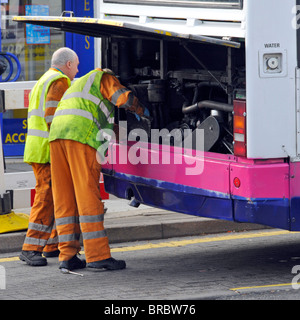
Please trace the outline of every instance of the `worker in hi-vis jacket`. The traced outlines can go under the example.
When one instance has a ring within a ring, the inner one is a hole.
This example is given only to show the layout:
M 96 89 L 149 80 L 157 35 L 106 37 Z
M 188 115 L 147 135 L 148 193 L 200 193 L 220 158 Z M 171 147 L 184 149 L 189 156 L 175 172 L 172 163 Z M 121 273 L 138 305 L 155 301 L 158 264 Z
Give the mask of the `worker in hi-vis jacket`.
M 124 269 L 126 265 L 125 261 L 112 258 L 107 235 L 104 226 L 104 206 L 100 194 L 99 185 L 101 165 L 97 160 L 97 151 L 104 142 L 97 135 L 105 129 L 112 130 L 114 125 L 114 107 L 124 108 L 135 112 L 137 117 L 148 114 L 148 110 L 144 108 L 130 90 L 123 86 L 110 70 L 98 68 L 77 79 L 74 83 L 66 92 L 59 104 L 52 123 L 49 139 L 50 141 L 51 169 L 55 210 L 55 217 L 59 240 L 59 268 L 71 270 L 87 267 L 94 268 L 104 268 L 110 270 Z M 81 230 L 86 261 L 78 258 L 77 254 L 80 250 L 79 235 Z
M 28 113 L 28 130 L 24 154 L 24 161 L 31 164 L 36 180 L 35 195 L 34 202 L 30 212 L 29 225 L 20 256 L 20 259 L 33 266 L 43 266 L 47 264 L 47 260 L 45 257 L 57 257 L 59 253 L 58 248 L 58 240 L 57 233 L 54 222 L 54 210 L 52 194 L 50 162 L 49 133 L 49 129 L 58 104 L 65 91 L 70 87 L 71 83 L 78 71 L 78 66 L 79 62 L 77 54 L 69 48 L 64 47 L 55 51 L 52 56 L 51 62 L 51 66 L 37 82 L 31 91 L 30 95 Z M 43 251 L 45 258 L 42 256 Z

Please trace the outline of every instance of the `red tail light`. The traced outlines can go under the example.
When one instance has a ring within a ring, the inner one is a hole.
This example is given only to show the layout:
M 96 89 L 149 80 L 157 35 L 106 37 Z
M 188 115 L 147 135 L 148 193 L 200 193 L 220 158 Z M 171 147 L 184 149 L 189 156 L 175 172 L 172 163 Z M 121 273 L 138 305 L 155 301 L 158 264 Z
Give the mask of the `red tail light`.
M 234 100 L 233 106 L 234 106 L 233 132 L 234 148 L 234 155 L 246 157 L 247 152 L 246 147 L 246 101 L 244 100 Z

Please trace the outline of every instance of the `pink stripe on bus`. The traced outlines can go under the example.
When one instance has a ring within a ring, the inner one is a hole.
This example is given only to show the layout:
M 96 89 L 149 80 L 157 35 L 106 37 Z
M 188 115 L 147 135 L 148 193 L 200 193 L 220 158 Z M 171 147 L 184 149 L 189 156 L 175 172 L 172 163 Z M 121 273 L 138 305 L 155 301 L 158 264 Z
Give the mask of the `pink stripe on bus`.
M 115 172 L 118 172 L 141 177 L 148 179 L 167 182 L 201 189 L 215 192 L 227 196 L 247 198 L 251 199 L 274 198 L 289 198 L 289 164 L 280 159 L 268 161 L 256 160 L 250 160 L 227 155 L 205 152 L 201 154 L 197 158 L 182 154 L 181 149 L 171 147 L 164 151 L 162 145 L 156 148 L 136 148 L 132 146 L 113 144 L 111 148 L 113 154 L 119 156 L 112 165 L 107 164 L 102 167 L 110 169 L 113 168 Z M 240 187 L 236 188 L 232 182 L 235 177 L 239 178 L 240 182 Z M 129 157 L 135 155 L 137 159 L 135 164 L 129 161 Z M 193 167 L 196 174 L 186 174 L 188 169 L 193 173 Z M 171 152 L 170 162 L 165 162 Z M 155 165 L 151 159 L 156 159 L 158 163 Z

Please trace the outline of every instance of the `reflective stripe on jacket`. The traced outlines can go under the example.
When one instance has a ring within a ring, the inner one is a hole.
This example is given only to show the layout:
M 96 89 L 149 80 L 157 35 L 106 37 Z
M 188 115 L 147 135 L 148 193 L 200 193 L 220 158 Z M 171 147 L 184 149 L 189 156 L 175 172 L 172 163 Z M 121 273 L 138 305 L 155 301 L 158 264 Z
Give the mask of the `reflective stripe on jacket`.
M 59 104 L 54 116 L 51 126 L 50 134 L 49 138 L 50 142 L 59 139 L 65 139 L 77 141 L 81 143 L 86 144 L 97 150 L 104 142 L 99 139 L 99 133 L 102 133 L 106 129 L 112 130 L 114 122 L 114 105 L 104 98 L 103 97 L 100 91 L 101 79 L 104 72 L 97 70 L 93 70 L 77 80 L 74 83 L 65 93 Z
M 58 71 L 51 69 L 49 69 L 38 81 L 33 88 L 30 94 L 29 106 L 28 111 L 28 129 L 27 136 L 24 153 L 24 161 L 28 163 L 50 163 L 49 140 L 49 136 L 48 127 L 46 121 L 44 117 L 46 108 L 45 103 L 48 90 L 51 84 L 60 78 L 67 78 L 70 87 L 71 84 L 70 79 L 65 75 Z

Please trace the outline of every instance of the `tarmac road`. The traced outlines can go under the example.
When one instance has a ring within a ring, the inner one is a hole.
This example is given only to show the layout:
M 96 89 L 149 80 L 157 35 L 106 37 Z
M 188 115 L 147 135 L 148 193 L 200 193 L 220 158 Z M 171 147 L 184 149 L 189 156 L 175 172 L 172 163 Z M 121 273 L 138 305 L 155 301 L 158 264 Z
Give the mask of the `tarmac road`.
M 83 275 L 63 274 L 58 270 L 58 258 L 48 259 L 48 265 L 44 267 L 31 267 L 18 259 L 18 253 L 10 253 L 0 254 L 0 282 L 2 273 L 2 290 L 0 285 L 0 300 L 102 300 L 98 310 L 98 315 L 111 311 L 112 304 L 116 306 L 124 305 L 131 300 L 130 306 L 139 306 L 134 300 L 143 301 L 143 308 L 151 305 L 176 303 L 182 305 L 195 306 L 198 317 L 202 310 L 195 300 L 250 300 L 254 299 L 277 300 L 300 300 L 300 294 L 299 288 L 300 254 L 299 246 L 300 240 L 300 233 L 293 233 L 281 230 L 271 229 L 193 237 L 175 238 L 164 240 L 142 241 L 111 245 L 113 258 L 126 260 L 127 266 L 126 270 L 112 271 L 84 269 L 76 271 Z M 3 288 L 3 279 L 5 279 L 5 288 Z M 296 266 L 296 272 L 291 272 Z

